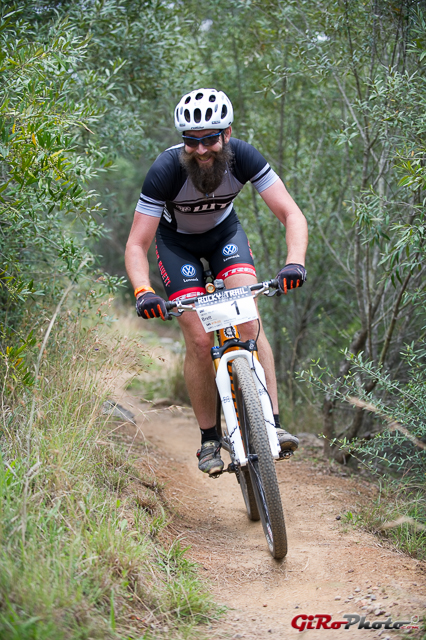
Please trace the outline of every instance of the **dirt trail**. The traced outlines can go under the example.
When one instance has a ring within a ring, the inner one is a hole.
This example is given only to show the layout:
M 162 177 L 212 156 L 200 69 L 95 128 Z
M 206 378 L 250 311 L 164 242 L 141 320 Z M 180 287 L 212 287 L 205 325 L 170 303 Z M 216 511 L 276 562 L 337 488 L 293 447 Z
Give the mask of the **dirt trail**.
M 291 626 L 292 619 L 299 614 L 331 614 L 334 621 L 342 620 L 342 614 L 358 614 L 373 622 L 391 617 L 393 621 L 410 620 L 413 615 L 424 615 L 426 608 L 426 565 L 390 549 L 375 536 L 347 526 L 335 517 L 355 508 L 357 503 L 368 501 L 373 489 L 364 479 L 330 475 L 328 466 L 322 462 L 317 440 L 309 434 L 302 438 L 302 445 L 292 460 L 276 465 L 285 514 L 289 546 L 287 558 L 280 562 L 273 560 L 268 552 L 261 525 L 248 520 L 239 486 L 233 474 L 225 474 L 217 480 L 209 479 L 198 471 L 195 453 L 199 445 L 199 430 L 191 410 L 153 412 L 130 393 L 122 390 L 115 399 L 136 414 L 139 433 L 154 445 L 154 463 L 166 486 L 167 497 L 177 510 L 171 529 L 191 547 L 188 555 L 202 566 L 217 601 L 226 605 L 230 611 L 208 631 L 211 638 L 294 638 L 308 635 L 309 639 L 348 638 L 364 638 L 365 632 L 356 625 L 347 630 L 306 630 L 301 632 Z M 394 630 L 375 629 L 369 631 L 368 638 L 396 638 L 401 633 Z

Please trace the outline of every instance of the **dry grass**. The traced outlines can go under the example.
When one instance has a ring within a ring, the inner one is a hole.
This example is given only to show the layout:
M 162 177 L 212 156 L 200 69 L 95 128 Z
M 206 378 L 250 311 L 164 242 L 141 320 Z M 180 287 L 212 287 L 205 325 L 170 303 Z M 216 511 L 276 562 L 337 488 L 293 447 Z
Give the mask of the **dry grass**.
M 165 546 L 159 535 L 167 526 L 169 518 L 160 483 L 149 471 L 145 474 L 138 470 L 117 439 L 101 408 L 120 376 L 138 375 L 143 369 L 149 356 L 141 343 L 123 336 L 104 338 L 96 328 L 83 330 L 76 324 L 63 319 L 51 336 L 46 354 L 41 360 L 39 378 L 33 390 L 14 389 L 15 403 L 3 402 L 0 432 L 0 637 L 5 640 L 109 638 L 151 638 L 161 633 L 161 637 L 182 638 L 200 634 L 199 623 L 208 619 L 213 607 L 198 579 L 195 566 L 187 561 L 177 542 Z M 35 407 L 30 452 L 27 447 L 29 407 L 33 396 Z

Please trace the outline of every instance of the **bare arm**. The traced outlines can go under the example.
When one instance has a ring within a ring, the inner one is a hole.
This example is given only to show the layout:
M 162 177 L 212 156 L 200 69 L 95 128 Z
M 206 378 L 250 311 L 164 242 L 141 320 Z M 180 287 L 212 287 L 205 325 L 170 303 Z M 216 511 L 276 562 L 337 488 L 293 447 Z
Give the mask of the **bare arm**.
M 152 243 L 160 220 L 159 218 L 142 214 L 136 211 L 134 217 L 133 223 L 126 246 L 125 257 L 125 264 L 128 275 L 134 289 L 145 286 L 150 286 L 149 275 L 149 266 L 147 256 L 148 250 Z
M 308 233 L 307 222 L 305 217 L 284 186 L 283 182 L 279 179 L 272 185 L 259 194 L 277 218 L 283 223 L 286 228 L 286 233 L 287 255 L 286 264 L 295 263 L 305 265 L 305 256 L 308 244 Z

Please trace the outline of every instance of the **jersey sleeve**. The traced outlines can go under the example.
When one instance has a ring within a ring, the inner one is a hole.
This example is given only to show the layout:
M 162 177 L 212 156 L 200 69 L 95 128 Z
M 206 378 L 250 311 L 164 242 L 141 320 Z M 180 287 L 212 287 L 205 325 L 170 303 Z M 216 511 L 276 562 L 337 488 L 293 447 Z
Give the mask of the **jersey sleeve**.
M 237 139 L 231 138 L 231 143 L 234 154 L 234 163 L 232 170 L 238 180 L 243 184 L 249 181 L 253 184 L 259 194 L 277 181 L 279 177 L 259 151 L 250 144 Z
M 183 175 L 182 169 L 179 160 L 179 150 L 182 145 L 178 145 L 161 153 L 151 166 L 145 178 L 140 196 L 136 207 L 136 211 L 154 217 L 160 218 L 162 214 L 167 200 L 173 200 L 181 188 Z

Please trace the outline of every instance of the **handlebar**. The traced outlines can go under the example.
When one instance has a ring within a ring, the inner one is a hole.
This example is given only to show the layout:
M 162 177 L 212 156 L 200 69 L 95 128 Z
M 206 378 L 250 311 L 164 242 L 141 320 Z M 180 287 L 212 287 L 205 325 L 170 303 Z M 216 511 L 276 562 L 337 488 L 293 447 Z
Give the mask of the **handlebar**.
M 278 279 L 272 279 L 270 280 L 261 282 L 249 286 L 250 291 L 256 291 L 255 297 L 261 294 L 271 296 L 279 294 L 278 287 Z M 183 299 L 179 299 L 172 301 L 166 301 L 166 309 L 170 311 L 178 306 L 181 311 L 192 309 L 190 306 L 204 297 L 203 295 L 191 298 Z M 270 289 L 275 289 L 271 294 Z M 211 294 L 206 293 L 206 296 Z

